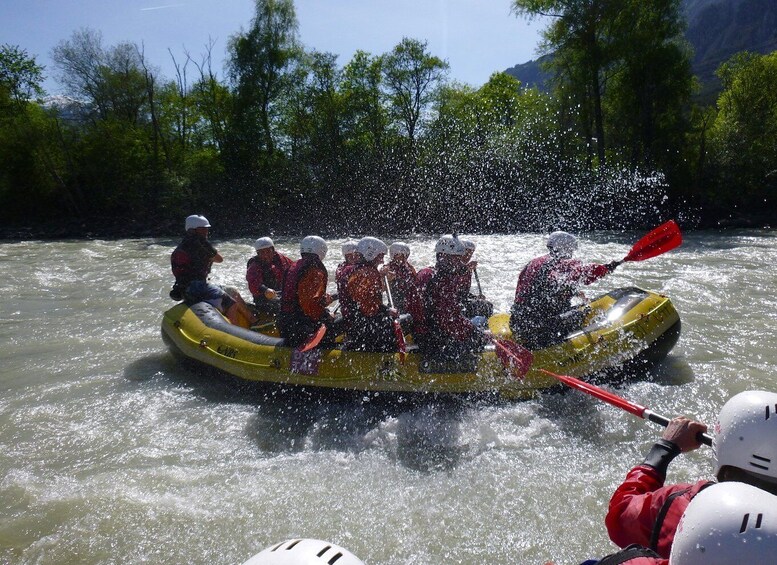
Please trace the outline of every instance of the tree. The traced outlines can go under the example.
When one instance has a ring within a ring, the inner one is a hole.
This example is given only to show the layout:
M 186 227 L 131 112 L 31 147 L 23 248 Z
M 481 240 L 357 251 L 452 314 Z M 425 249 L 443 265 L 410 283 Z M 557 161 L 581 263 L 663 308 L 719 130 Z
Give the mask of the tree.
M 237 143 L 269 156 L 274 153 L 277 118 L 281 112 L 279 104 L 291 86 L 290 80 L 294 66 L 301 53 L 297 36 L 298 25 L 293 0 L 256 0 L 255 16 L 248 31 L 234 35 L 229 42 L 229 74 L 235 90 L 234 111 L 235 115 L 233 135 Z
M 695 84 L 691 69 L 690 53 L 691 49 L 683 35 L 685 24 L 681 14 L 679 0 L 625 0 L 612 28 L 617 31 L 613 43 L 614 65 L 607 102 L 611 136 L 615 145 L 622 147 L 629 156 L 632 166 L 657 167 L 670 173 L 678 164 L 674 159 L 684 142 L 684 136 L 689 127 L 686 112 Z
M 0 170 L 0 213 L 5 218 L 42 218 L 61 207 L 72 212 L 79 208 L 74 195 L 68 191 L 62 178 L 61 154 L 57 150 L 54 140 L 54 122 L 43 108 L 31 98 L 42 96 L 44 92 L 40 84 L 44 80 L 42 67 L 21 48 L 5 44 L 0 47 L 0 162 L 4 163 Z
M 115 118 L 134 124 L 146 123 L 150 114 L 149 109 L 149 80 L 153 81 L 153 75 L 145 66 L 141 49 L 133 43 L 123 42 L 107 49 L 102 46 L 102 36 L 100 32 L 85 28 L 73 33 L 70 39 L 62 41 L 52 50 L 52 59 L 60 70 L 59 79 L 72 96 L 87 103 L 92 110 L 93 119 Z
M 18 47 L 4 44 L 0 48 L 0 96 L 7 97 L 18 104 L 24 103 L 35 97 L 41 97 L 44 92 L 40 85 L 43 80 L 43 67 L 37 65 L 34 58 L 30 58 L 26 51 Z
M 359 50 L 354 55 L 350 62 L 346 64 L 343 70 L 341 88 L 346 119 L 345 125 L 347 142 L 355 146 L 380 151 L 384 145 L 387 132 L 388 120 L 388 115 L 381 101 L 382 71 L 380 57 L 372 57 L 366 52 Z
M 444 79 L 449 67 L 448 63 L 426 52 L 427 43 L 404 37 L 401 42 L 389 53 L 383 57 L 382 65 L 386 91 L 392 116 L 400 129 L 413 145 L 423 120 L 424 114 L 434 98 L 435 89 Z
M 717 189 L 712 195 L 713 203 L 726 213 L 739 202 L 741 213 L 757 215 L 772 222 L 777 203 L 777 105 L 777 51 L 767 55 L 744 53 L 735 56 L 720 67 L 717 73 L 721 79 L 724 88 L 718 99 L 718 114 L 710 134 L 710 162 L 718 178 Z
M 603 107 L 603 99 L 607 78 L 607 71 L 611 63 L 610 27 L 621 6 L 621 0 L 513 0 L 513 9 L 516 14 L 532 17 L 549 16 L 555 19 L 544 32 L 544 51 L 554 54 L 548 64 L 554 72 L 558 92 L 563 95 L 567 93 L 573 98 L 573 104 L 580 107 L 581 128 L 589 146 L 595 146 L 598 160 L 602 166 L 605 162 L 605 129 Z

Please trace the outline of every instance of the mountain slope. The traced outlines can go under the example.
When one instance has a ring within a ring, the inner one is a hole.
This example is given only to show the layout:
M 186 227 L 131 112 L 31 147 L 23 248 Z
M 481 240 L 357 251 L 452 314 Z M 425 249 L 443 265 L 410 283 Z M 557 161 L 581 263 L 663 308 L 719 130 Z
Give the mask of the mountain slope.
M 718 66 L 737 52 L 748 51 L 764 54 L 777 50 L 777 2 L 773 0 L 683 0 L 681 5 L 688 24 L 685 36 L 694 48 L 693 71 L 698 76 L 702 87 L 700 95 L 704 100 L 714 97 L 721 87 L 714 73 Z M 519 79 L 524 85 L 544 88 L 548 75 L 540 67 L 541 58 L 504 70 L 509 74 Z

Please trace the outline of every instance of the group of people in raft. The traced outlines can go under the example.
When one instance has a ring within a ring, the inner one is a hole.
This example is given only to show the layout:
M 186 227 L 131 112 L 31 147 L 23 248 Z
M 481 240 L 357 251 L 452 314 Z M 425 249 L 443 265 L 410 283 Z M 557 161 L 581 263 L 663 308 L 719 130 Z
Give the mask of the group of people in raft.
M 603 558 L 585 561 L 582 565 L 769 565 L 777 563 L 777 393 L 757 390 L 738 393 L 723 405 L 713 429 L 713 481 L 701 480 L 691 483 L 665 484 L 669 465 L 679 454 L 699 448 L 706 424 L 684 417 L 673 418 L 641 463 L 630 470 L 611 498 L 604 524 L 611 540 L 622 549 Z M 441 237 L 436 246 L 437 264 L 416 273 L 407 260 L 411 252 L 405 244 L 393 244 L 390 249 L 382 241 L 370 237 L 343 245 L 344 259 L 335 273 L 343 319 L 339 322 L 325 309 L 334 298 L 326 294 L 328 276 L 322 262 L 328 248 L 320 237 L 308 236 L 300 244 L 301 259 L 293 261 L 276 252 L 269 237 L 256 240 L 257 255 L 247 262 L 247 279 L 257 310 L 276 311 L 282 335 L 292 343 L 303 343 L 320 323 L 343 326 L 356 348 L 374 339 L 388 350 L 393 343 L 385 324 L 395 314 L 380 299 L 387 278 L 402 308 L 415 315 L 414 332 L 423 327 L 421 342 L 427 349 L 438 343 L 478 341 L 478 324 L 471 319 L 491 313 L 481 296 L 475 296 L 474 316 L 467 316 L 469 278 L 476 265 L 470 261 L 474 245 L 452 236 Z M 563 297 L 549 302 L 560 312 L 542 339 L 559 339 L 570 326 L 568 302 L 578 285 L 590 283 L 612 271 L 619 263 L 584 265 L 571 257 L 577 245 L 574 236 L 558 231 L 548 238 L 549 254 L 532 260 L 520 274 L 510 324 L 520 331 L 520 320 L 542 309 L 538 291 L 559 293 Z M 230 319 L 253 321 L 255 314 L 237 294 L 206 282 L 212 263 L 224 260 L 208 240 L 209 221 L 201 215 L 186 218 L 186 236 L 170 258 L 176 280 L 171 297 L 193 303 L 205 299 L 223 310 Z M 343 548 L 350 565 L 363 563 Z M 389 265 L 381 267 L 385 252 L 391 253 Z
M 343 243 L 343 262 L 338 265 L 335 275 L 337 295 L 327 294 L 328 272 L 322 261 L 328 252 L 326 241 L 315 235 L 304 237 L 300 243 L 300 259 L 294 260 L 277 251 L 271 238 L 263 236 L 254 242 L 256 253 L 248 262 L 245 276 L 254 302 L 248 306 L 235 289 L 225 289 L 208 282 L 211 265 L 224 259 L 208 240 L 210 224 L 204 216 L 192 215 L 185 220 L 186 236 L 172 254 L 171 260 L 175 283 L 170 296 L 188 303 L 207 301 L 222 310 L 233 323 L 248 326 L 255 322 L 257 312 L 275 315 L 278 330 L 288 346 L 297 347 L 305 343 L 324 325 L 327 329 L 322 347 L 333 346 L 336 337 L 345 334 L 344 348 L 357 351 L 392 352 L 398 348 L 394 319 L 399 319 L 404 332 L 411 334 L 421 352 L 428 356 L 454 360 L 477 354 L 489 340 L 486 325 L 494 306 L 483 297 L 477 277 L 477 262 L 471 260 L 476 248 L 474 242 L 451 235 L 443 235 L 435 245 L 436 261 L 434 266 L 416 270 L 409 261 L 411 250 L 407 243 L 397 242 L 388 245 L 373 236 Z M 565 232 L 553 232 L 548 239 L 549 254 L 533 259 L 520 273 L 509 323 L 515 338 L 531 349 L 538 349 L 562 340 L 572 331 L 581 327 L 585 309 L 574 308 L 572 302 L 581 285 L 589 284 L 613 271 L 621 263 L 585 264 L 572 256 L 577 247 L 577 238 Z M 327 307 L 337 298 L 341 315 L 335 316 Z M 473 273 L 477 282 L 477 291 L 473 293 Z M 384 291 L 391 303 L 384 303 Z

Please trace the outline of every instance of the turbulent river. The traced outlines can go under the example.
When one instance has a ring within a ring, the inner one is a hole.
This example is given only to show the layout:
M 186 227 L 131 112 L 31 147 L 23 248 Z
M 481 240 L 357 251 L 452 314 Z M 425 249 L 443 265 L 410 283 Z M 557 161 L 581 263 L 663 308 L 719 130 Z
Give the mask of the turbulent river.
M 230 382 L 203 377 L 180 367 L 161 342 L 160 314 L 173 304 L 167 295 L 171 281 L 169 258 L 175 240 L 136 239 L 115 241 L 3 242 L 0 248 L 0 446 L 0 564 L 180 563 L 239 564 L 266 546 L 291 537 L 321 538 L 341 544 L 369 564 L 572 564 L 613 551 L 602 522 L 611 493 L 660 433 L 661 429 L 575 391 L 511 403 L 332 399 L 273 390 L 274 394 L 247 394 Z M 775 390 L 777 366 L 777 231 L 689 232 L 681 248 L 648 261 L 627 264 L 586 290 L 591 297 L 615 287 L 635 285 L 669 294 L 681 315 L 683 330 L 676 348 L 651 375 L 640 375 L 617 387 L 617 393 L 665 415 L 688 414 L 711 423 L 723 402 L 737 391 L 758 388 Z M 501 312 L 509 308 L 519 268 L 544 249 L 541 235 L 476 236 L 480 278 L 486 294 Z M 212 281 L 239 287 L 245 295 L 244 264 L 253 251 L 249 240 L 214 241 L 226 260 L 213 268 Z M 582 236 L 579 257 L 604 262 L 623 257 L 641 233 L 595 233 Z M 678 458 L 669 469 L 670 482 L 710 476 L 711 450 L 704 448 Z M 425 267 L 432 259 L 433 237 L 411 238 L 413 264 Z M 332 240 L 326 263 L 331 274 L 340 259 L 339 240 Z M 278 249 L 296 258 L 296 241 L 277 238 Z

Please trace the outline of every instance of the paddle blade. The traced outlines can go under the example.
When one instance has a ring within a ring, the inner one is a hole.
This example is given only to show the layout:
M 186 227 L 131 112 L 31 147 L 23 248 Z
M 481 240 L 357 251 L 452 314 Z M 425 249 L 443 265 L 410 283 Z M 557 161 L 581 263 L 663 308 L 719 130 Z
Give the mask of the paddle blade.
M 533 360 L 533 354 L 527 349 L 514 342 L 505 340 L 493 339 L 497 356 L 502 363 L 513 375 L 518 380 L 523 379 L 531 367 Z
M 397 347 L 400 355 L 400 362 L 404 364 L 406 356 L 407 348 L 405 338 L 399 320 L 395 319 L 394 318 L 393 323 L 394 332 L 397 343 Z
M 325 334 L 327 329 L 326 325 L 322 324 L 318 329 L 314 335 L 304 344 L 300 347 L 299 351 L 304 353 L 318 346 L 323 338 Z
M 679 227 L 674 220 L 670 220 L 648 233 L 635 244 L 623 261 L 640 261 L 648 259 L 664 253 L 681 245 L 682 241 L 682 236 Z

